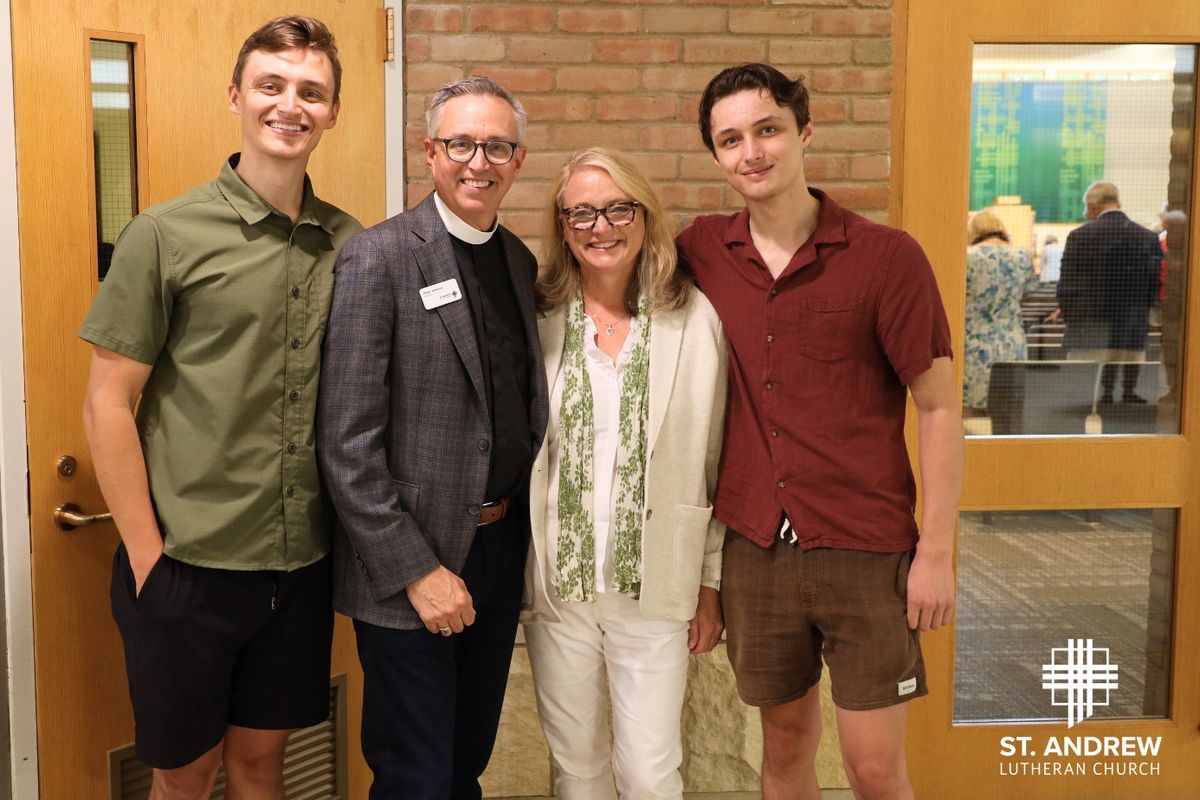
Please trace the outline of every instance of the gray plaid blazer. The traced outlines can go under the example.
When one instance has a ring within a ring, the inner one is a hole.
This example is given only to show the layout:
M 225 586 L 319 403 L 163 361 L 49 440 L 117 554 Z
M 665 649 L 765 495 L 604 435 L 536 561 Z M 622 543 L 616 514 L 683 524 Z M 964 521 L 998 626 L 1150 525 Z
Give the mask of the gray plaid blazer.
M 452 278 L 463 284 L 448 234 L 430 195 L 413 210 L 397 215 L 352 238 L 341 250 L 335 270 L 333 298 L 325 337 L 317 418 L 317 455 L 322 475 L 338 514 L 334 543 L 334 606 L 337 611 L 378 626 L 413 629 L 423 626 L 404 589 L 440 564 L 460 574 L 475 534 L 488 476 L 491 428 L 481 361 L 469 306 L 465 298 L 426 311 L 419 290 Z M 534 451 L 538 451 L 547 425 L 547 391 L 535 318 L 534 282 L 537 261 L 514 234 L 499 228 L 525 330 L 532 383 L 530 417 Z

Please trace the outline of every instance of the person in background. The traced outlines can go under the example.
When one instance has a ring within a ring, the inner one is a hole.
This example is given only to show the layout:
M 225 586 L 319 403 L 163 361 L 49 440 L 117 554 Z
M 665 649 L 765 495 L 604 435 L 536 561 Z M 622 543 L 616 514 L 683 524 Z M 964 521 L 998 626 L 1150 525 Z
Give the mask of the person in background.
M 1058 282 L 1060 275 L 1063 246 L 1059 243 L 1057 235 L 1048 234 L 1044 240 L 1042 249 L 1040 253 L 1039 270 L 1039 277 L 1041 282 L 1045 283 Z
M 1163 254 L 1158 235 L 1130 219 L 1122 210 L 1116 185 L 1099 180 L 1090 185 L 1083 198 L 1086 223 L 1071 231 L 1066 240 L 1056 298 L 1065 324 L 1064 346 L 1070 359 L 1102 362 L 1100 403 L 1110 404 L 1118 399 L 1122 403 L 1144 405 L 1149 401 L 1135 393 L 1140 368 L 1136 362 L 1145 361 L 1150 311 L 1158 303 Z M 1124 362 L 1120 397 L 1114 397 L 1118 365 L 1110 362 Z
M 965 329 L 963 352 L 963 416 L 984 416 L 987 400 L 989 372 L 992 363 L 999 361 L 1024 360 L 1027 356 L 1027 344 L 1021 316 L 1021 298 L 1038 284 L 1029 249 L 1011 246 L 1003 221 L 991 211 L 983 210 L 972 216 L 968 223 Z
M 724 525 L 711 517 L 726 396 L 726 350 L 714 308 L 677 266 L 671 224 L 650 185 L 631 163 L 611 151 L 595 148 L 574 153 L 559 175 L 549 207 L 549 259 L 539 273 L 540 336 L 551 400 L 546 443 L 535 460 L 530 494 L 533 540 L 527 571 L 525 629 L 541 720 L 555 769 L 555 794 L 562 799 L 682 798 L 680 722 L 689 654 L 709 651 L 723 630 L 718 593 Z M 610 743 L 607 707 L 611 696 L 613 736 Z

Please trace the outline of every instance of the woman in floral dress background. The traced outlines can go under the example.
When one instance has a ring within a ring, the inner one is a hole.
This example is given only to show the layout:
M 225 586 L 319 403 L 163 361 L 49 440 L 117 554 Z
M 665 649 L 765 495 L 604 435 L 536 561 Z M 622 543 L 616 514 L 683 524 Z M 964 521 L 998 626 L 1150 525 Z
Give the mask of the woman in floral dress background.
M 1038 283 L 1029 249 L 1012 246 L 1003 222 L 990 211 L 979 211 L 968 222 L 967 270 L 964 357 L 963 416 L 985 416 L 986 412 L 989 372 L 992 363 L 999 361 L 1024 360 L 1028 356 L 1021 316 L 1021 298 Z

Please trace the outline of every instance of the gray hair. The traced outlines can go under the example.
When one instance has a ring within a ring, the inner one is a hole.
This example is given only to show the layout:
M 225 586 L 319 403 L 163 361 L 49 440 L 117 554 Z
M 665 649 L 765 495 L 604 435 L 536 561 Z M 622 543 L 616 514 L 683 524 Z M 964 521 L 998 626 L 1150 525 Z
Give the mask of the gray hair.
M 1118 189 L 1116 185 L 1110 182 L 1104 181 L 1096 181 L 1091 184 L 1086 191 L 1084 198 L 1084 202 L 1088 205 L 1097 206 L 1112 204 L 1119 204 L 1119 198 Z
M 510 106 L 516 119 L 518 144 L 523 144 L 525 139 L 527 116 L 522 104 L 507 90 L 491 78 L 480 76 L 473 76 L 448 82 L 430 98 L 426 113 L 427 136 L 434 139 L 437 133 L 443 108 L 448 101 L 457 97 L 471 95 L 493 96 L 502 100 Z

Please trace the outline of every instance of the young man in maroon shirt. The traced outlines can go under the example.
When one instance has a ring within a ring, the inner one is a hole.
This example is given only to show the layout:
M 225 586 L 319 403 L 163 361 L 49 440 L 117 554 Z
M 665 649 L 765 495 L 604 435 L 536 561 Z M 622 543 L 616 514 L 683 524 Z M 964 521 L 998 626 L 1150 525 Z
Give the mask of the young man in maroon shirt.
M 931 268 L 918 244 L 906 234 L 847 211 L 805 181 L 804 153 L 814 137 L 805 87 L 766 64 L 749 64 L 724 70 L 708 84 L 700 104 L 700 133 L 730 185 L 744 197 L 747 208 L 738 214 L 701 217 L 678 237 L 680 246 L 700 286 L 720 314 L 730 346 L 730 406 L 714 514 L 729 526 L 721 588 L 730 655 L 743 701 L 761 707 L 764 738 L 762 785 L 765 800 L 818 799 L 814 760 L 822 728 L 818 691 L 823 657 L 829 668 L 844 763 L 857 798 L 913 798 L 905 767 L 906 701 L 927 693 L 918 635 L 947 623 L 954 604 L 953 535 L 962 474 L 962 430 L 948 325 Z M 918 413 L 923 506 L 920 534 L 913 516 L 915 489 L 903 434 L 907 392 L 912 394 Z

